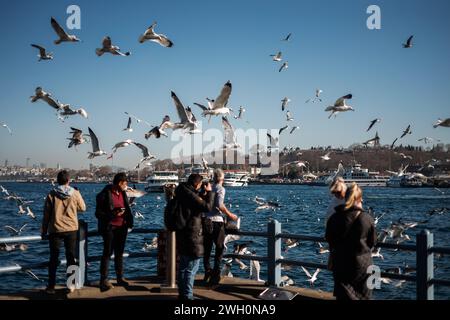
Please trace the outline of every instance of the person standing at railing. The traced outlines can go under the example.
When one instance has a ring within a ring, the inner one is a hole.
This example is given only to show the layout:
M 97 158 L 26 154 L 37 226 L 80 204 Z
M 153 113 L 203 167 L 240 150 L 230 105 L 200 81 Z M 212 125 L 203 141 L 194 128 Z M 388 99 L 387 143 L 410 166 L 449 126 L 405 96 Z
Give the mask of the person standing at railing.
M 68 267 L 76 264 L 75 259 L 76 246 L 78 226 L 78 212 L 86 210 L 86 205 L 79 191 L 70 186 L 70 176 L 67 171 L 63 170 L 58 173 L 57 179 L 58 186 L 51 190 L 47 196 L 45 201 L 43 219 L 41 229 L 41 235 L 43 239 L 48 233 L 50 253 L 48 272 L 48 284 L 46 290 L 47 294 L 55 294 L 56 273 L 59 262 L 59 253 L 61 242 L 64 242 L 65 252 Z M 70 288 L 71 292 L 75 289 Z
M 337 300 L 357 300 L 370 299 L 372 291 L 367 284 L 367 280 L 369 276 L 367 272 L 369 266 L 373 264 L 371 253 L 376 243 L 377 235 L 373 219 L 368 213 L 364 212 L 362 205 L 363 201 L 362 196 L 362 191 L 358 185 L 354 183 L 346 190 L 345 200 L 345 204 L 336 207 L 336 212 L 328 219 L 326 229 L 326 239 L 329 244 L 331 259 L 331 265 L 330 267 L 333 272 L 334 284 L 334 295 Z
M 175 190 L 175 197 L 183 217 L 185 218 L 186 224 L 181 230 L 176 231 L 177 250 L 180 257 L 178 276 L 178 283 L 179 299 L 184 300 L 193 300 L 193 287 L 196 274 L 198 270 L 201 258 L 204 253 L 202 222 L 202 213 L 211 211 L 213 206 L 213 197 L 211 185 L 209 183 L 204 186 L 204 194 L 200 197 L 199 191 L 202 186 L 202 176 L 198 174 L 191 174 L 186 183 L 181 183 Z
M 96 209 L 95 214 L 98 220 L 98 230 L 103 239 L 103 252 L 100 265 L 100 291 L 107 291 L 114 287 L 108 279 L 110 257 L 114 252 L 114 262 L 117 279 L 117 285 L 122 286 L 128 286 L 128 281 L 124 278 L 123 255 L 128 231 L 133 228 L 133 217 L 126 192 L 128 184 L 128 180 L 125 173 L 117 173 L 114 177 L 112 185 L 107 185 L 96 197 Z
M 214 194 L 214 205 L 212 211 L 208 212 L 204 220 L 204 224 L 203 228 L 204 232 L 204 258 L 203 258 L 205 274 L 204 281 L 212 285 L 219 284 L 221 277 L 221 263 L 224 250 L 225 230 L 225 222 L 223 214 L 229 219 L 235 221 L 239 218 L 235 214 L 231 213 L 224 204 L 225 196 L 225 188 L 223 187 L 224 177 L 224 172 L 220 169 L 215 169 L 213 178 L 214 185 L 212 190 Z M 214 268 L 211 268 L 210 259 L 213 243 L 215 247 Z

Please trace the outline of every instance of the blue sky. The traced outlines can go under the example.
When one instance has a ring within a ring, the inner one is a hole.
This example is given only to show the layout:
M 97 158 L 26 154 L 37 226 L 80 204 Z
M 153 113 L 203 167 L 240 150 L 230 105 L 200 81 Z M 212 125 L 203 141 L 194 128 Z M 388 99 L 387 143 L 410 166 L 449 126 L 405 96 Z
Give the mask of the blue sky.
M 90 145 L 79 146 L 78 151 L 67 149 L 70 125 L 86 130 L 89 125 L 99 137 L 102 149 L 109 151 L 116 142 L 129 138 L 142 142 L 159 158 L 167 158 L 174 143 L 167 139 L 143 139 L 148 127 L 136 125 L 133 134 L 122 132 L 127 120 L 124 111 L 136 114 L 153 124 L 159 123 L 165 114 L 177 118 L 169 91 L 174 91 L 185 105 L 203 101 L 206 96 L 215 97 L 228 79 L 234 86 L 229 105 L 237 109 L 241 105 L 246 107 L 245 121 L 231 121 L 236 128 L 279 128 L 285 124 L 285 114 L 281 112 L 280 101 L 286 95 L 292 100 L 289 107 L 300 130 L 291 135 L 282 133 L 281 145 L 293 145 L 305 148 L 320 145 L 346 146 L 373 138 L 375 131 L 365 133 L 370 120 L 379 117 L 384 120 L 376 126 L 383 144 L 390 144 L 410 123 L 414 134 L 403 139 L 403 143 L 420 144 L 417 139 L 428 136 L 450 143 L 450 130 L 444 128 L 432 129 L 435 119 L 450 117 L 450 37 L 450 1 L 432 1 L 324 1 L 180 1 L 24 1 L 2 2 L 0 25 L 2 31 L 0 45 L 0 82 L 4 92 L 0 97 L 0 121 L 7 122 L 15 133 L 10 137 L 5 130 L 0 130 L 0 160 L 23 165 L 29 156 L 32 163 L 44 162 L 51 166 L 61 163 L 64 167 L 87 168 L 91 161 L 86 158 Z M 30 103 L 29 97 L 37 86 L 41 86 L 63 102 L 86 108 L 90 116 L 88 120 L 75 116 L 63 123 L 57 121 L 51 108 L 42 102 Z M 50 25 L 50 17 L 54 16 L 65 27 L 66 9 L 71 3 L 81 7 L 81 30 L 70 30 L 84 41 L 54 46 L 55 34 Z M 158 23 L 156 31 L 167 35 L 175 44 L 173 48 L 164 48 L 154 43 L 138 44 L 138 37 L 155 19 Z M 347 92 L 355 96 L 348 102 L 357 110 L 329 120 L 323 109 Z M 133 52 L 130 57 L 96 56 L 95 51 L 106 34 L 124 50 Z M 136 147 L 118 151 L 113 164 L 128 167 L 134 166 L 140 155 Z M 381 7 L 381 30 L 370 30 L 366 28 L 367 8 L 371 3 Z M 53 61 L 37 61 L 36 50 L 30 47 L 31 42 L 43 45 L 56 56 Z M 280 50 L 289 64 L 288 69 L 278 74 L 278 65 L 268 56 Z M 304 104 L 313 95 L 316 87 L 324 90 L 321 104 Z M 221 128 L 221 122 L 219 116 L 210 122 L 203 121 L 203 130 L 210 127 Z M 414 33 L 414 48 L 405 50 L 400 45 Z M 104 157 L 92 161 L 95 165 L 112 164 Z M 291 32 L 293 37 L 288 44 L 279 40 Z M 199 119 L 199 109 L 194 109 Z

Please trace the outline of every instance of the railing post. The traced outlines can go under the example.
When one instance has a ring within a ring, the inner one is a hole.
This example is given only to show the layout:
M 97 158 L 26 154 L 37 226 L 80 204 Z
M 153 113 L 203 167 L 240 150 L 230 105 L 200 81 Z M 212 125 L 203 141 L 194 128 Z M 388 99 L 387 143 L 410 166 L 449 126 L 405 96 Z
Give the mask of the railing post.
M 281 282 L 281 268 L 280 263 L 276 262 L 281 258 L 281 240 L 278 236 L 281 232 L 281 224 L 276 220 L 271 220 L 268 224 L 268 230 L 267 228 L 268 236 L 267 244 L 268 246 L 268 250 L 267 254 L 268 260 L 268 286 L 279 286 Z
M 173 231 L 166 231 L 166 283 L 160 286 L 160 292 L 171 293 L 177 291 L 176 278 L 176 233 Z
M 416 240 L 417 251 L 416 256 L 416 264 L 417 270 L 416 274 L 417 280 L 417 289 L 416 287 L 417 300 L 434 300 L 434 286 L 430 282 L 434 276 L 434 255 L 430 250 L 433 245 L 433 234 L 426 230 L 424 230 L 417 235 Z
M 88 251 L 88 227 L 87 223 L 83 220 L 79 220 L 78 239 L 78 249 L 77 253 L 78 257 L 78 265 L 79 271 L 77 280 L 81 289 L 84 285 L 88 283 L 87 267 Z

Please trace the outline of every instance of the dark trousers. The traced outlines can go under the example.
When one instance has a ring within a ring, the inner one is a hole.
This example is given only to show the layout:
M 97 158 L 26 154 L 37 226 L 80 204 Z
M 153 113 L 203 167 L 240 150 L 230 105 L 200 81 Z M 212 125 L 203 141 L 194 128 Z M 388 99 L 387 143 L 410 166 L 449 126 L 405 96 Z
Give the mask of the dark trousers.
M 128 231 L 126 226 L 121 227 L 113 227 L 107 230 L 102 233 L 103 241 L 104 241 L 103 252 L 101 260 L 100 269 L 101 281 L 107 280 L 109 271 L 109 263 L 112 253 L 114 253 L 114 262 L 117 278 L 123 277 L 123 254 L 124 252 L 126 239 Z
M 205 218 L 204 239 L 204 256 L 203 260 L 204 264 L 205 272 L 211 270 L 210 259 L 213 243 L 215 246 L 214 271 L 220 271 L 220 266 L 224 250 L 224 246 L 225 232 L 224 223 L 220 222 L 212 222 Z
M 57 267 L 59 263 L 59 257 L 61 242 L 64 242 L 66 261 L 67 259 L 67 267 L 76 264 L 75 260 L 76 248 L 77 235 L 77 231 L 67 232 L 55 233 L 49 234 L 49 241 L 50 257 L 48 271 L 48 288 L 54 288 L 56 284 L 56 277 Z

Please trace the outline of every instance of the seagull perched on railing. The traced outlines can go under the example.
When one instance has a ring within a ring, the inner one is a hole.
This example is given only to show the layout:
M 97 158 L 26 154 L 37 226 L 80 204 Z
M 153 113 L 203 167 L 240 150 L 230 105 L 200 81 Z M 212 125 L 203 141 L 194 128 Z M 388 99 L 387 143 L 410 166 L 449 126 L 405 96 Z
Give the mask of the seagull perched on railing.
M 104 151 L 100 150 L 98 138 L 92 130 L 92 129 L 88 127 L 89 133 L 89 135 L 91 139 L 92 148 L 92 152 L 87 153 L 89 154 L 88 159 L 92 159 L 99 156 L 107 155 L 108 154 Z
M 112 45 L 112 41 L 110 37 L 108 36 L 107 36 L 103 38 L 102 44 L 102 48 L 97 48 L 95 52 L 96 52 L 97 56 L 101 56 L 105 53 L 110 53 L 114 55 L 127 56 L 128 56 L 132 53 L 128 52 L 122 53 L 119 47 L 117 46 Z
M 227 81 L 223 87 L 218 97 L 214 100 L 207 99 L 208 101 L 208 106 L 203 105 L 198 103 L 193 103 L 203 110 L 202 114 L 205 118 L 209 114 L 211 120 L 211 116 L 224 115 L 230 114 L 233 110 L 231 108 L 227 107 L 228 101 L 231 94 L 232 89 L 232 85 L 230 81 Z
M 51 20 L 51 24 L 53 28 L 59 37 L 59 39 L 54 41 L 55 44 L 57 45 L 61 43 L 62 42 L 80 42 L 80 39 L 78 38 L 74 35 L 70 35 L 58 24 L 56 20 L 52 17 Z
M 344 96 L 343 96 L 336 100 L 336 101 L 333 106 L 330 106 L 325 109 L 326 112 L 331 111 L 331 113 L 329 117 L 328 116 L 329 120 L 334 114 L 335 118 L 336 116 L 339 112 L 354 111 L 353 107 L 346 105 L 346 100 L 351 99 L 352 99 L 352 94 L 348 94 Z
M 140 43 L 144 43 L 146 41 L 150 41 L 158 43 L 162 46 L 165 47 L 171 47 L 173 46 L 173 42 L 166 36 L 162 34 L 158 34 L 154 32 L 154 29 L 157 24 L 156 20 L 144 33 L 144 34 L 140 36 L 139 41 Z
M 46 60 L 52 60 L 53 58 L 53 54 L 51 53 L 47 53 L 45 48 L 41 46 L 35 44 L 31 44 L 32 47 L 39 49 L 39 56 L 38 54 L 39 60 L 37 61 Z

